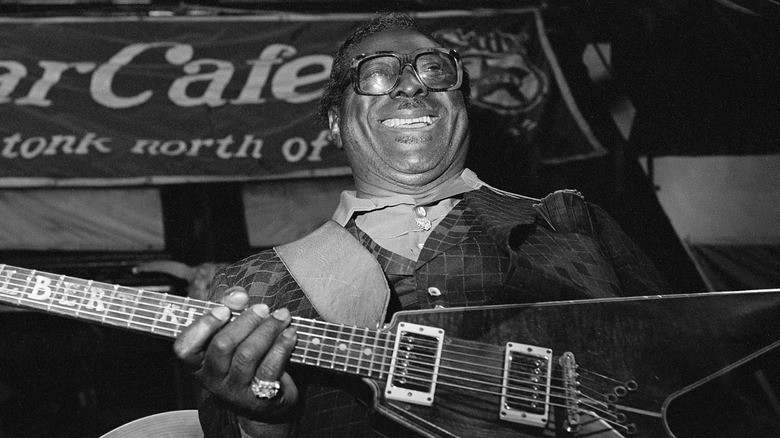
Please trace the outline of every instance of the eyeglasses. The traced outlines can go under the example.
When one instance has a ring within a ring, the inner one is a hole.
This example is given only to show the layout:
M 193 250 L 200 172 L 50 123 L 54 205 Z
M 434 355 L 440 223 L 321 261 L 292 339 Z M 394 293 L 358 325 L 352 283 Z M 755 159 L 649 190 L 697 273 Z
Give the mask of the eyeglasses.
M 354 89 L 357 94 L 375 96 L 388 94 L 397 86 L 404 68 L 409 65 L 419 81 L 428 91 L 438 92 L 454 90 L 460 88 L 463 78 L 463 66 L 459 55 L 455 50 L 439 48 L 427 48 L 404 54 L 395 52 L 385 51 L 359 55 L 353 58 L 350 70 Z

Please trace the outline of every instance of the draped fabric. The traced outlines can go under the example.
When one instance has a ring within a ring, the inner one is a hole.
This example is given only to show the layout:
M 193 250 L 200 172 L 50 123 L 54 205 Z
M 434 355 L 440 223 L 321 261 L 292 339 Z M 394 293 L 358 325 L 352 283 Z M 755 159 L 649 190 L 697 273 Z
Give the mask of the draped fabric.
M 164 246 L 162 211 L 158 190 L 154 188 L 141 189 L 48 189 L 6 190 L 0 191 L 0 249 L 17 250 L 94 250 L 143 251 L 162 250 Z
M 694 244 L 688 243 L 689 250 L 707 285 L 712 291 L 726 291 L 776 288 L 780 286 L 780 245 L 742 244 L 729 245 L 725 244 Z
M 780 165 L 780 155 L 761 156 L 730 156 L 662 157 L 653 159 L 650 174 L 657 189 L 657 196 L 682 242 L 687 250 L 709 290 L 717 291 L 780 287 L 780 174 L 776 171 Z

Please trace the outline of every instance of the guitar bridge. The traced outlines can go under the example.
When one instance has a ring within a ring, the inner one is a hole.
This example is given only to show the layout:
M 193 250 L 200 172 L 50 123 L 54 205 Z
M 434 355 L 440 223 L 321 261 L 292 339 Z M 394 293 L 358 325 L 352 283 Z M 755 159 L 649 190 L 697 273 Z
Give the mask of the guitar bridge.
M 407 323 L 400 323 L 397 331 L 387 383 L 385 389 L 385 395 L 387 399 L 407 402 L 421 405 L 430 406 L 433 402 L 444 336 L 442 329 Z
M 549 419 L 550 395 L 550 385 L 552 365 L 552 350 L 524 344 L 508 343 L 506 347 L 503 381 L 500 404 L 500 418 L 507 421 L 534 426 L 544 427 Z

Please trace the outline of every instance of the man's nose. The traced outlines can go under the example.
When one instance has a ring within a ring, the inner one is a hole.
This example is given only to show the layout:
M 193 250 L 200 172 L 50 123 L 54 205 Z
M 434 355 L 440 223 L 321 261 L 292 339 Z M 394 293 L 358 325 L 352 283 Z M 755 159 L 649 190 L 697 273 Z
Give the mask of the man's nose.
M 405 96 L 406 97 L 411 97 L 420 95 L 424 96 L 428 94 L 428 89 L 420 81 L 414 71 L 412 66 L 407 64 L 403 66 L 399 74 L 399 81 L 395 88 L 391 90 L 390 97 L 393 98 Z

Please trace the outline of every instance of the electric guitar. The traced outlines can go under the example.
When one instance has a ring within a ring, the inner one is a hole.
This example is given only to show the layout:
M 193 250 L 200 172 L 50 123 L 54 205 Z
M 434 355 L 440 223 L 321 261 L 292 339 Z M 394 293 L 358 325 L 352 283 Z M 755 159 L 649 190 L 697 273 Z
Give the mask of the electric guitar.
M 780 437 L 780 366 L 780 290 L 764 290 L 607 299 L 399 312 L 387 326 L 377 330 L 293 317 L 299 338 L 291 362 L 361 376 L 375 390 L 374 410 L 420 436 L 433 437 L 681 437 Z M 0 265 L 0 302 L 173 339 L 200 315 L 216 307 L 217 303 Z

